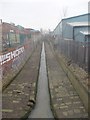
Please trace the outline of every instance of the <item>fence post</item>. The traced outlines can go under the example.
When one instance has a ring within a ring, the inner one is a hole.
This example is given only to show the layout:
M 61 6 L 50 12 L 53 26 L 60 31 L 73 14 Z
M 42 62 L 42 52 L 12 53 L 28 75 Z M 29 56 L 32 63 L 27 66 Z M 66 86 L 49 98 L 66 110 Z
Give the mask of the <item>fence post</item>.
M 88 42 L 88 73 L 90 76 L 90 42 Z
M 90 77 L 90 41 L 88 37 L 88 73 Z M 90 13 L 90 0 L 88 3 L 88 13 Z M 90 14 L 88 14 L 88 24 L 90 24 Z M 89 32 L 89 27 L 88 30 Z

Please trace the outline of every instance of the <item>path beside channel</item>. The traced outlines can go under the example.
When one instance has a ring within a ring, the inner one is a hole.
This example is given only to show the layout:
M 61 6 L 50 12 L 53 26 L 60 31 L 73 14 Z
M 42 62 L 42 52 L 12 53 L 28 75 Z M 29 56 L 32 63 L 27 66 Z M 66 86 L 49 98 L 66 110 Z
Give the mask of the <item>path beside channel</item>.
M 62 68 L 55 57 L 54 52 L 49 43 L 49 41 L 47 42 L 45 42 L 46 57 L 47 65 L 48 74 L 50 89 L 51 96 L 52 106 L 54 112 L 54 116 L 57 118 L 78 118 L 76 119 L 81 118 L 88 118 L 88 114 L 81 100 L 80 99 L 79 95 L 78 95 L 73 86 L 69 80 L 67 76 L 63 70 L 62 69 Z
M 3 91 L 2 96 L 2 117 L 5 118 L 21 118 L 25 117 L 25 118 L 27 117 L 29 112 L 31 111 L 33 107 L 35 102 L 36 88 L 36 83 L 38 79 L 39 67 L 41 51 L 41 43 L 38 43 L 37 47 L 36 48 L 31 57 L 30 57 L 25 65 L 18 75 L 17 75 L 8 87 Z

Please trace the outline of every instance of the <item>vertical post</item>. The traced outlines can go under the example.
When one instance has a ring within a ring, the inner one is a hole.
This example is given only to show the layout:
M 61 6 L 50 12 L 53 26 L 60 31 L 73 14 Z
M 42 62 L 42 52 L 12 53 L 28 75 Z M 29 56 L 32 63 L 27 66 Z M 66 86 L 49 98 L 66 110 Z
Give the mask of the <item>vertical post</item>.
M 89 85 L 88 89 L 90 89 L 90 41 L 88 36 L 88 85 Z M 90 24 L 90 0 L 88 3 L 88 24 Z M 88 114 L 90 118 L 90 92 L 88 95 Z M 89 33 L 89 29 L 88 27 L 88 31 Z
M 0 18 L 0 52 L 2 52 L 2 20 Z
M 0 63 L 0 110 L 2 110 L 2 67 Z M 0 53 L 2 53 L 2 20 L 0 20 Z M 2 111 L 0 111 L 0 119 L 2 119 Z
M 90 41 L 88 36 L 88 73 L 90 76 Z M 88 2 L 88 24 L 90 24 L 90 2 Z M 88 33 L 89 31 L 89 26 L 88 28 Z

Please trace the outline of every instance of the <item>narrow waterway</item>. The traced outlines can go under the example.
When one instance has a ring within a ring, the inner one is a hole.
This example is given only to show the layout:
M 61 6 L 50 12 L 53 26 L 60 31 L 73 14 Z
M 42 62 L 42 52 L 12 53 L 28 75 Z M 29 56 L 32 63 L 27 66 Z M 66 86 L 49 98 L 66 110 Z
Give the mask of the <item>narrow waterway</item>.
M 41 57 L 41 61 L 39 75 L 38 85 L 37 89 L 37 93 L 36 104 L 34 110 L 33 109 L 30 115 L 29 118 L 54 118 L 52 112 L 50 108 L 50 97 L 48 87 L 47 70 L 46 72 L 46 63 L 45 54 L 44 43 L 43 41 L 42 48 Z

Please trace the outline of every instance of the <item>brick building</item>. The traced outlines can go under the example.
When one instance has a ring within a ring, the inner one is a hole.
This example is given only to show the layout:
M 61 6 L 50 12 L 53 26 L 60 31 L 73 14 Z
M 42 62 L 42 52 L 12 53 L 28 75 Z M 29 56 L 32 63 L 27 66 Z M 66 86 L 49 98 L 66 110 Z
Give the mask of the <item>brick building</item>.
M 0 51 L 7 51 L 9 49 L 18 47 L 26 43 L 26 41 L 30 40 L 31 36 L 30 34 L 30 30 L 23 28 L 25 27 L 19 26 L 21 25 L 15 26 L 15 24 L 14 23 L 10 23 L 2 22 L 2 20 L 0 20 L 0 40 L 1 50 Z

